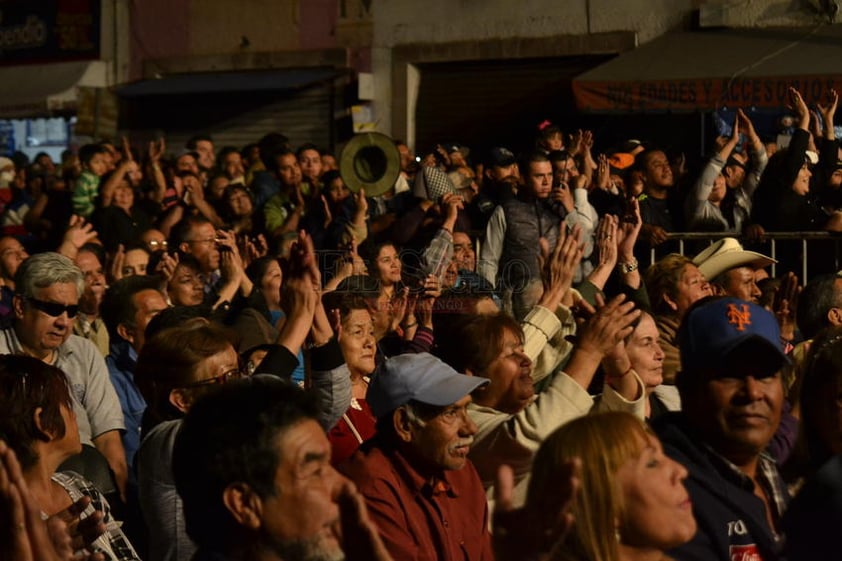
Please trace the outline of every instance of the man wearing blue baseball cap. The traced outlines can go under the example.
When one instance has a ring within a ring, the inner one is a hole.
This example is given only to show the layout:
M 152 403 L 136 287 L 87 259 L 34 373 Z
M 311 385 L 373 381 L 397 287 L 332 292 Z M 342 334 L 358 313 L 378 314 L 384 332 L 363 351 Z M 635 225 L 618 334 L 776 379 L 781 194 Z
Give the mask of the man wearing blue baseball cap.
M 681 358 L 681 370 L 676 379 L 684 410 L 655 420 L 654 427 L 663 444 L 665 453 L 685 466 L 690 474 L 685 483 L 693 503 L 692 508 L 698 522 L 698 532 L 692 541 L 668 553 L 676 559 L 777 559 L 779 549 L 777 528 L 789 498 L 774 461 L 765 451 L 780 423 L 783 395 L 780 370 L 790 362 L 784 352 L 777 321 L 771 313 L 756 304 L 730 297 L 702 299 L 686 313 L 678 336 Z
M 489 383 L 488 379 L 460 374 L 429 353 L 399 355 L 385 361 L 372 377 L 366 399 L 377 419 L 377 435 L 366 442 L 339 470 L 355 482 L 365 499 L 372 519 L 378 527 L 381 538 L 394 559 L 429 561 L 440 559 L 493 560 L 488 529 L 489 514 L 485 493 L 478 475 L 467 456 L 477 429 L 467 412 L 472 392 Z

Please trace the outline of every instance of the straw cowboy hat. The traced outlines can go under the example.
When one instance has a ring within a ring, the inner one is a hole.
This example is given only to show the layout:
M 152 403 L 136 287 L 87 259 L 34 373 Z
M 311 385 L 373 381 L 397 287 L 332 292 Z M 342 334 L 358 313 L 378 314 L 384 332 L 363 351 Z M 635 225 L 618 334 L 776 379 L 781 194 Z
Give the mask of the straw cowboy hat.
M 381 133 L 370 132 L 355 135 L 347 144 L 340 155 L 339 166 L 341 176 L 345 183 L 352 192 L 358 193 L 361 189 L 365 189 L 365 194 L 370 197 L 382 195 L 393 187 L 400 172 L 400 155 L 392 139 Z
M 756 252 L 744 250 L 740 243 L 734 238 L 726 237 L 717 241 L 693 258 L 693 262 L 699 269 L 707 280 L 712 280 L 724 272 L 736 267 L 749 266 L 755 269 L 763 268 L 777 262 L 776 260 Z

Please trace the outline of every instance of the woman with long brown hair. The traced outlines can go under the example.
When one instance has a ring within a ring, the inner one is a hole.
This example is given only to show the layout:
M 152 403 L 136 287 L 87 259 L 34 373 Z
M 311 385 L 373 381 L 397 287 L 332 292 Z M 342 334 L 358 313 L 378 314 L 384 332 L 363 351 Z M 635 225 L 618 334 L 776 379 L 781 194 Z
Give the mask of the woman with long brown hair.
M 546 544 L 546 558 L 550 560 L 601 561 L 629 561 L 637 559 L 669 559 L 663 552 L 690 541 L 696 532 L 696 524 L 689 495 L 683 483 L 687 476 L 686 468 L 664 455 L 660 442 L 639 418 L 625 412 L 608 412 L 579 418 L 561 427 L 545 440 L 535 457 L 525 510 L 532 513 L 543 513 L 548 528 L 555 522 L 554 513 L 560 513 L 568 496 L 552 491 L 560 488 L 562 478 L 568 471 L 569 462 L 577 458 L 582 463 L 578 478 L 580 483 L 573 499 L 572 514 L 575 522 L 570 530 L 554 543 Z

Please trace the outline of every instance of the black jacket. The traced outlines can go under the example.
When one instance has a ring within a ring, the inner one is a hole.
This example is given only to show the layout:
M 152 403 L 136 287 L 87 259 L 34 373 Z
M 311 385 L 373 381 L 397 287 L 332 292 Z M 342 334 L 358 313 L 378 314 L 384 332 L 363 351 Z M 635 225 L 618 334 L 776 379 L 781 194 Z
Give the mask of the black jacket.
M 690 542 L 667 553 L 677 560 L 710 561 L 714 560 L 729 561 L 733 559 L 755 559 L 750 554 L 756 551 L 764 561 L 771 561 L 779 558 L 779 546 L 767 522 L 764 503 L 753 492 L 740 482 L 737 476 L 713 461 L 710 451 L 701 444 L 701 440 L 686 423 L 682 413 L 670 413 L 653 421 L 653 428 L 661 440 L 666 455 L 684 465 L 689 473 L 685 485 L 693 502 L 693 510 L 698 526 L 697 533 Z

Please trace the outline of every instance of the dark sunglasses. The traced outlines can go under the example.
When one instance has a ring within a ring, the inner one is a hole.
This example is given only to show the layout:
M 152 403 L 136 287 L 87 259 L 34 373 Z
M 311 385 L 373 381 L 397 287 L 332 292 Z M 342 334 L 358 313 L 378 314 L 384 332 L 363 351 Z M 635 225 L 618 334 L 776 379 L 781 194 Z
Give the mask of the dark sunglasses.
M 65 311 L 70 319 L 74 318 L 77 314 L 79 310 L 79 305 L 67 305 L 39 300 L 31 297 L 26 297 L 25 300 L 30 303 L 32 307 L 52 317 L 60 317 Z

